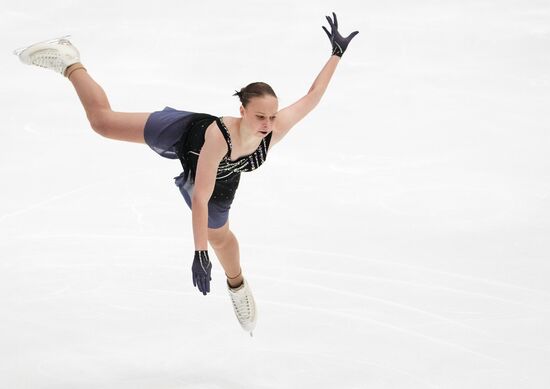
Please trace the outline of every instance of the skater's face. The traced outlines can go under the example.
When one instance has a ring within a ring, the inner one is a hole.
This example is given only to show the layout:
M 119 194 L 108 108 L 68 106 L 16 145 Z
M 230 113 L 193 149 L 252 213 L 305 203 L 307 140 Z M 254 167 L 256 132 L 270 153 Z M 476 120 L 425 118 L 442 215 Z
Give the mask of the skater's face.
M 254 136 L 264 137 L 273 130 L 273 124 L 275 120 L 278 109 L 278 99 L 270 95 L 265 95 L 261 97 L 255 97 L 251 99 L 245 108 L 241 105 L 241 115 L 247 126 L 252 132 Z

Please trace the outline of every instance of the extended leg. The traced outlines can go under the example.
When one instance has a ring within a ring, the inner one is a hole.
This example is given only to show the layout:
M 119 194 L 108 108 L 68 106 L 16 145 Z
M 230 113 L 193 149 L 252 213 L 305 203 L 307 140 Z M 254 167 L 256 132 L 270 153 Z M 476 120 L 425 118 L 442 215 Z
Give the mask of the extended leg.
M 87 116 L 92 128 L 99 134 L 107 138 L 132 142 L 144 143 L 144 130 L 145 124 L 150 113 L 132 113 L 116 112 L 112 111 L 107 97 L 101 86 L 95 82 L 85 69 L 78 69 L 72 72 L 71 70 L 80 66 L 80 62 L 68 67 L 65 74 L 70 74 L 70 80 L 74 87 L 86 112 Z

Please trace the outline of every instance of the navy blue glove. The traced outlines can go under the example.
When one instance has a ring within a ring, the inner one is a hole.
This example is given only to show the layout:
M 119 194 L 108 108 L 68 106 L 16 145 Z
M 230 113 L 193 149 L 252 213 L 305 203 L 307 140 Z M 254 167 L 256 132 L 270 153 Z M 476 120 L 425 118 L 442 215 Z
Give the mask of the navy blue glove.
M 195 251 L 194 261 L 192 267 L 193 283 L 195 287 L 198 287 L 199 291 L 205 295 L 210 292 L 210 288 L 211 274 L 212 265 L 209 259 L 208 252 L 207 250 L 203 250 L 199 251 Z
M 334 12 L 333 13 L 334 21 L 332 21 L 330 17 L 326 15 L 326 19 L 327 19 L 331 28 L 331 32 L 329 32 L 324 26 L 322 27 L 325 31 L 329 38 L 331 42 L 333 50 L 332 55 L 342 56 L 351 40 L 360 32 L 358 31 L 353 31 L 347 38 L 342 37 L 338 31 L 338 24 L 336 16 Z

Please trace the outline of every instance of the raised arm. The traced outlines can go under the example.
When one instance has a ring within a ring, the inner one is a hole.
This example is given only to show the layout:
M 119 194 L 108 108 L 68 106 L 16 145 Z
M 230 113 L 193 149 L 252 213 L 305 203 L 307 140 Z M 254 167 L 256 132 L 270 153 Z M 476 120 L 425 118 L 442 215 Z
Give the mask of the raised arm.
M 340 60 L 349 43 L 359 32 L 355 31 L 345 38 L 341 36 L 338 30 L 338 23 L 335 13 L 333 13 L 334 21 L 330 17 L 326 17 L 331 28 L 331 33 L 323 26 L 323 28 L 330 40 L 332 47 L 332 52 L 331 56 L 314 81 L 307 94 L 291 105 L 279 111 L 275 120 L 272 142 L 274 144 L 281 140 L 288 132 L 292 127 L 302 119 L 317 106 L 325 92 Z

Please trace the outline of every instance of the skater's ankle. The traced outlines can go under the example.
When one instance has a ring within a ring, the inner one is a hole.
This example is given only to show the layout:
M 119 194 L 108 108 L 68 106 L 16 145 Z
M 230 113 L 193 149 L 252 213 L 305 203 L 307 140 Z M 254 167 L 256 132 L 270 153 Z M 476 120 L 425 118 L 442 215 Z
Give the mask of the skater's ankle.
M 239 273 L 236 275 L 237 276 L 231 277 L 226 273 L 227 282 L 230 287 L 234 289 L 240 287 L 243 283 L 244 279 L 242 275 L 242 269 L 239 269 Z
M 233 279 L 227 279 L 227 282 L 229 286 L 233 289 L 235 289 L 239 287 L 243 284 L 244 280 L 244 279 L 241 275 L 240 277 Z
M 87 69 L 79 62 L 66 67 L 68 68 L 65 71 L 64 76 L 68 78 L 70 81 L 70 75 L 71 77 L 72 73 L 80 69 L 87 71 Z

